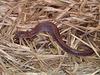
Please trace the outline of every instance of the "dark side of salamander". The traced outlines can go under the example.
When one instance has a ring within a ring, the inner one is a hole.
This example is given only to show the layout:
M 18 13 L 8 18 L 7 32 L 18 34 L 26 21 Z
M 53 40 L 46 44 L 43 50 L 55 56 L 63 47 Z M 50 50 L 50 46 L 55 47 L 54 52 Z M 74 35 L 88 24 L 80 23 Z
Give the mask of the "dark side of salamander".
M 16 32 L 16 35 L 14 35 L 18 38 L 31 38 L 29 39 L 34 38 L 34 35 L 35 37 L 38 33 L 43 32 L 48 32 L 48 35 L 49 33 L 52 37 L 63 50 L 67 52 L 76 56 L 89 56 L 93 54 L 94 52 L 91 48 L 87 47 L 89 48 L 86 50 L 80 51 L 72 48 L 65 43 L 62 39 L 60 35 L 60 33 L 56 25 L 51 22 L 47 21 L 43 21 L 45 22 L 42 22 L 37 25 L 35 25 L 37 26 L 31 29 L 33 30 L 29 31 L 25 31 L 27 32 L 21 31 Z

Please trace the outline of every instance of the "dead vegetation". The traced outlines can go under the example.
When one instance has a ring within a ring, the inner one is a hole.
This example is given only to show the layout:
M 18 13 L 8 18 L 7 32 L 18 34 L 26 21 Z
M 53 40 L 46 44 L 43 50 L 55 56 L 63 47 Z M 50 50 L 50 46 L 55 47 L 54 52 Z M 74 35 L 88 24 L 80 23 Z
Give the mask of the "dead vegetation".
M 21 73 L 21 75 L 25 75 L 27 73 L 38 73 L 36 74 L 43 72 L 43 75 L 94 75 L 100 75 L 100 24 L 100 1 L 98 0 L 0 0 L 0 73 L 9 75 L 13 75 Z M 63 51 L 48 34 L 40 33 L 37 37 L 37 38 L 29 40 L 23 39 L 21 39 L 17 40 L 17 44 L 15 39 L 14 37 L 17 30 L 22 31 L 24 31 L 29 30 L 42 21 L 50 21 L 56 24 L 59 29 L 64 41 L 72 47 L 77 49 L 80 45 L 83 46 L 84 44 L 90 47 L 94 50 L 95 54 L 91 56 L 85 57 L 75 57 L 74 55 L 68 54 L 65 52 L 61 52 Z

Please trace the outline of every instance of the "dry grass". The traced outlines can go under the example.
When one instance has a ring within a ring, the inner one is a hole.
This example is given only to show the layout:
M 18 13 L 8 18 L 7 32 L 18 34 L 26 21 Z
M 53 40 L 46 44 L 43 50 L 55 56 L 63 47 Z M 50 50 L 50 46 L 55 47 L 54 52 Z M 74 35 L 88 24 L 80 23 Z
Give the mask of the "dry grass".
M 100 1 L 98 0 L 0 0 L 0 75 L 28 75 L 36 75 L 40 73 L 42 74 L 40 75 L 100 75 L 100 24 Z M 95 54 L 91 56 L 85 57 L 76 57 L 73 55 L 67 54 L 66 52 L 62 54 L 62 49 L 55 43 L 51 37 L 46 34 L 40 33 L 42 34 L 37 35 L 37 38 L 31 40 L 31 41 L 24 39 L 25 40 L 20 39 L 19 41 L 20 43 L 19 44 L 15 43 L 16 39 L 14 37 L 15 32 L 16 34 L 16 30 L 24 31 L 29 30 L 37 24 L 43 21 L 51 21 L 55 23 L 59 29 L 63 38 L 64 41 L 68 43 L 71 47 L 76 48 L 82 43 L 82 45 L 84 44 L 92 48 L 95 52 Z M 82 36 L 85 35 L 84 37 Z

